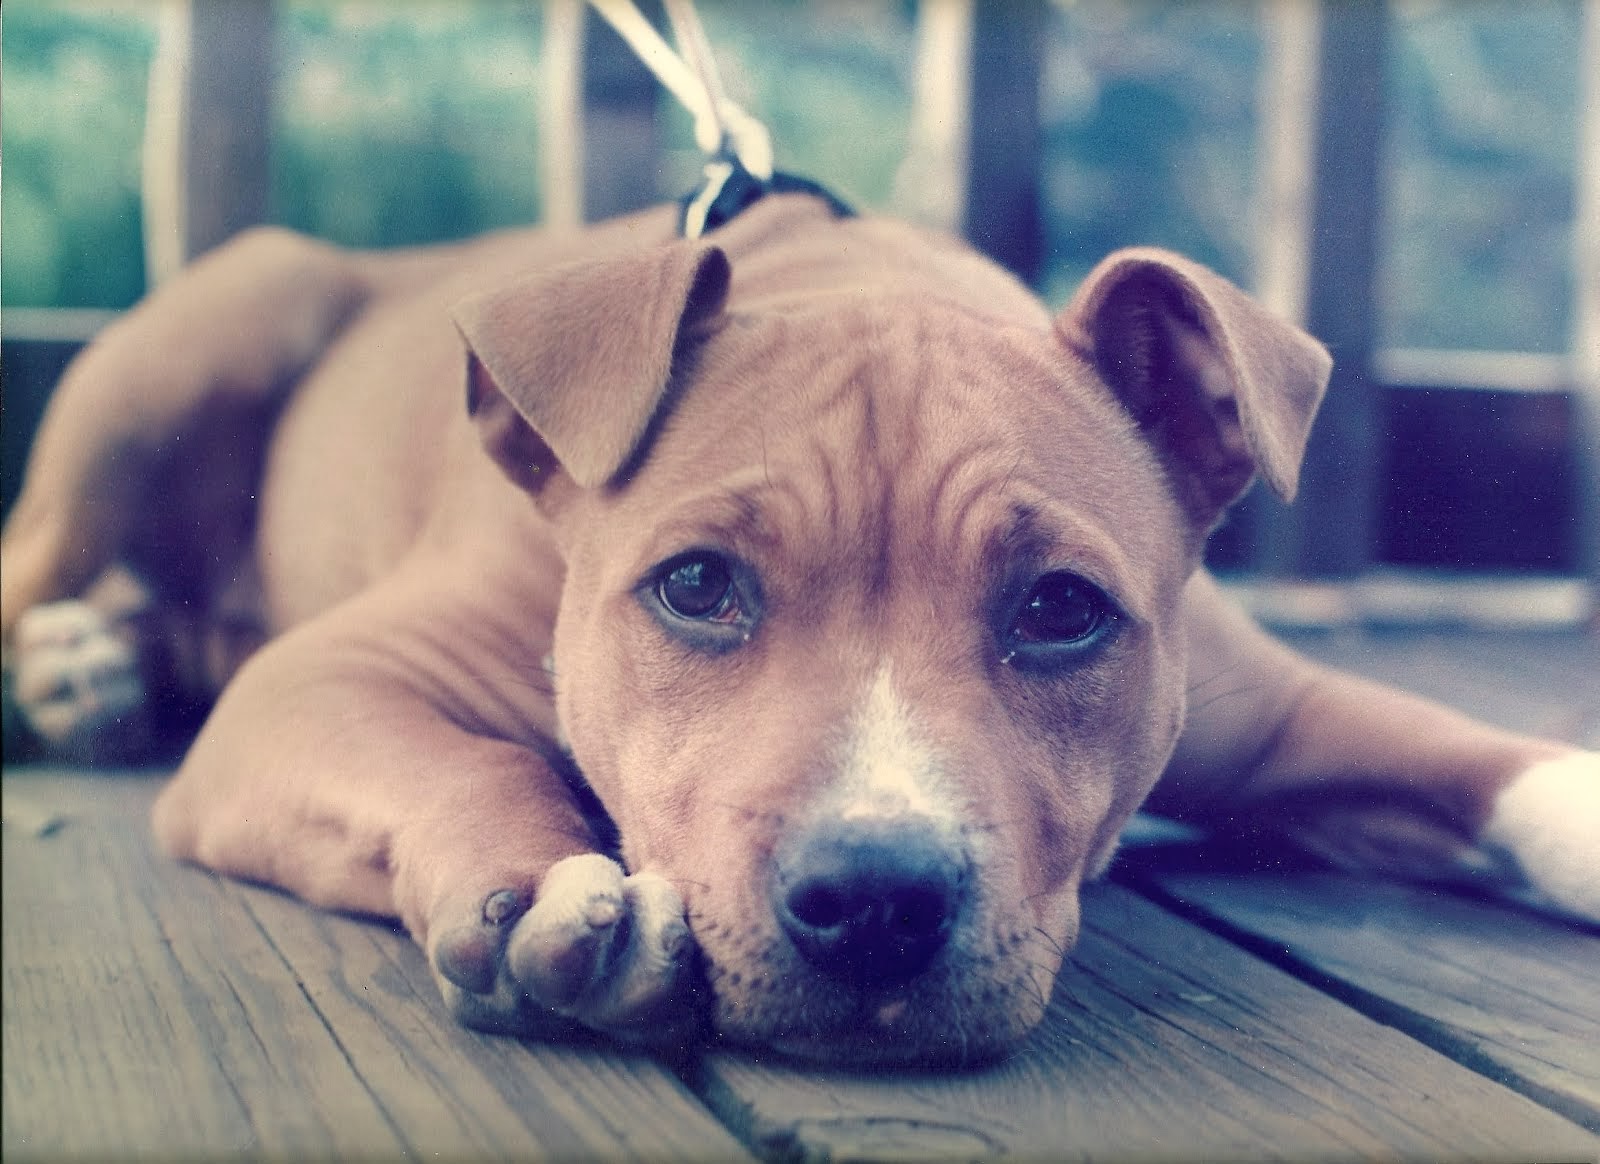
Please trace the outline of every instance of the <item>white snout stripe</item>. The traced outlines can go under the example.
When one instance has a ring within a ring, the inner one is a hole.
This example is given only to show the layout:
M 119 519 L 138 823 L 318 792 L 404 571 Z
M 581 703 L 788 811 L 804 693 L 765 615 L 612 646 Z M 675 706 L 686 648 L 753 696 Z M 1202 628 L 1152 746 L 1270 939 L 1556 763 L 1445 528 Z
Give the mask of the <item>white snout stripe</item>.
M 890 665 L 881 664 L 852 718 L 839 771 L 837 809 L 844 818 L 880 815 L 919 816 L 950 824 L 956 823 L 956 809 L 949 797 L 946 764 L 895 690 Z

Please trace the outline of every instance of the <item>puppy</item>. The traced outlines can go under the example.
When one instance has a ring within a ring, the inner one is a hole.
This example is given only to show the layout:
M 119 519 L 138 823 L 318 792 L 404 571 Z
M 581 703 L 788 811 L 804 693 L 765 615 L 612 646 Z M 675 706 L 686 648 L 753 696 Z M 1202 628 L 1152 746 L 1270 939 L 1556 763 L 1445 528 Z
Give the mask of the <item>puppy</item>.
M 3 542 L 3 620 L 16 694 L 39 728 L 63 743 L 138 742 L 184 706 L 215 703 L 156 810 L 156 835 L 174 857 L 285 888 L 323 907 L 398 916 L 425 949 L 452 1012 L 480 1028 L 552 1034 L 575 1024 L 627 1041 L 681 1040 L 706 1024 L 727 1039 L 832 1062 L 966 1061 L 1003 1052 L 1037 1024 L 1078 926 L 1080 884 L 1103 870 L 1136 807 L 1220 827 L 1309 827 L 1335 813 L 1348 854 L 1392 868 L 1488 845 L 1511 857 L 1535 888 L 1567 911 L 1600 919 L 1600 759 L 1494 729 L 1402 692 L 1310 665 L 1231 610 L 1199 565 L 1206 535 L 1257 474 L 1287 498 L 1330 366 L 1323 348 L 1202 267 L 1157 249 L 1111 255 L 1055 317 L 1022 286 L 957 241 L 792 194 L 766 197 L 700 242 L 679 240 L 668 207 L 572 233 L 507 233 L 440 249 L 356 255 L 277 231 L 254 232 L 194 266 L 86 349 L 52 401 Z M 1408 822 L 1400 852 L 1378 848 L 1361 821 Z

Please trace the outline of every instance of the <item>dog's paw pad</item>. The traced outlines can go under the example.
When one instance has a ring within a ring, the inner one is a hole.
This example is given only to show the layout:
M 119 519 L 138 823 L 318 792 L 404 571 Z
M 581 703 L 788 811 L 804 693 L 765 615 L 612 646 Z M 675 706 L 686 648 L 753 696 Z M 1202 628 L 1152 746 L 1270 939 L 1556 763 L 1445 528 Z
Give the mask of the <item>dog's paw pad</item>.
M 1513 857 L 1527 881 L 1547 905 L 1594 923 L 1600 923 L 1600 753 L 1580 752 L 1531 766 L 1501 793 L 1481 836 L 1485 843 Z
M 134 647 L 118 634 L 102 614 L 84 602 L 67 600 L 35 607 L 22 614 L 13 631 L 10 664 L 13 700 L 30 727 L 46 744 L 59 751 L 91 758 L 135 743 L 143 731 L 147 694 Z
M 534 996 L 560 1012 L 572 1009 L 591 986 L 604 980 L 615 949 L 626 941 L 626 923 L 620 903 L 598 902 L 578 925 L 568 928 L 535 927 L 520 936 L 512 955 L 512 971 Z
M 456 922 L 439 927 L 429 943 L 429 962 L 449 1013 L 463 1025 L 488 1032 L 540 1036 L 556 1034 L 570 1029 L 572 1024 L 531 999 L 507 969 L 505 953 L 510 935 L 531 904 L 532 893 L 508 888 L 490 893 L 473 908 L 461 910 Z

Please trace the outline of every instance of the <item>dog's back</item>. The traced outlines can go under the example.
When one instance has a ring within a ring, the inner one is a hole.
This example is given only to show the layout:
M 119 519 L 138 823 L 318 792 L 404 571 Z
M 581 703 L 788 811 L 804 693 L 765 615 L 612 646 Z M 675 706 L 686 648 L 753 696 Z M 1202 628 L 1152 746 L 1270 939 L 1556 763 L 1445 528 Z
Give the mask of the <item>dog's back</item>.
M 131 312 L 74 362 L 48 409 L 22 496 L 5 530 L 0 630 L 8 637 L 24 610 L 85 593 L 113 567 L 129 567 L 156 608 L 182 614 L 163 628 L 163 637 L 189 639 L 177 653 L 203 662 L 190 681 L 212 696 L 256 645 L 373 584 L 422 543 L 468 544 L 485 528 L 501 539 L 527 539 L 526 553 L 544 552 L 540 519 L 485 457 L 463 407 L 467 365 L 449 310 L 470 294 L 549 268 L 658 245 L 674 234 L 674 212 L 663 207 L 582 230 L 512 230 L 458 244 L 379 254 L 342 251 L 274 228 L 252 231 L 200 261 Z M 885 220 L 839 218 L 810 198 L 771 198 L 733 222 L 717 236 L 738 270 L 730 306 L 772 310 L 824 295 L 942 294 L 993 317 L 1047 327 L 1050 319 L 1030 293 L 958 243 Z

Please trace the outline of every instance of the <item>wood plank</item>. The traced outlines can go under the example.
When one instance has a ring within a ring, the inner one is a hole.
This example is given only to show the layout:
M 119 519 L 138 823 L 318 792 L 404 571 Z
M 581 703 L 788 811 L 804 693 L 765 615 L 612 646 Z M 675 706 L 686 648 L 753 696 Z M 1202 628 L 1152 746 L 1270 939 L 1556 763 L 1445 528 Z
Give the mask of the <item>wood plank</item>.
M 167 863 L 150 852 L 144 824 L 157 780 L 8 772 L 4 880 L 4 1151 L 9 1158 L 137 1155 L 418 1156 L 704 1160 L 742 1158 L 742 1149 L 698 1104 L 674 1075 L 653 1059 L 585 1046 L 548 1046 L 484 1036 L 462 1029 L 444 1013 L 419 951 L 391 926 L 315 912 L 284 896 Z
M 1124 871 L 1138 885 L 1369 1013 L 1600 1132 L 1600 935 L 1496 902 L 1307 869 L 1287 878 L 1276 855 L 1266 868 L 1242 854 L 1190 848 L 1139 854 Z M 1433 696 L 1500 726 L 1600 745 L 1600 703 L 1591 677 L 1600 672 L 1600 642 L 1583 634 L 1454 632 L 1293 635 L 1295 646 L 1316 659 Z
M 1258 14 L 1263 56 L 1257 113 L 1261 202 L 1255 238 L 1254 267 L 1251 290 L 1264 305 L 1285 320 L 1304 325 L 1312 243 L 1312 175 L 1318 89 L 1318 58 L 1322 9 L 1319 4 L 1297 3 L 1264 5 Z
M 43 800 L 38 815 L 72 814 L 44 836 L 21 836 L 8 826 L 3 855 L 4 950 L 4 1155 L 113 1156 L 170 1153 L 399 1154 L 403 1143 L 323 1026 L 293 1020 L 306 1009 L 300 992 L 256 927 L 214 878 L 153 866 L 145 844 L 126 826 L 130 807 L 149 794 L 149 783 L 105 782 L 107 810 Z M 316 1095 L 316 1104 L 301 1108 L 298 1097 Z
M 978 1157 L 1229 1159 L 1310 1158 L 1593 1158 L 1600 1141 L 1575 1125 L 1122 889 L 1099 884 L 1086 895 L 1085 930 L 1039 1034 L 1016 1056 L 990 1067 L 964 1073 L 882 1076 L 810 1070 L 722 1054 L 707 1057 L 698 1086 L 711 1105 L 757 1152 L 770 1157 L 818 1159 Z
M 1600 930 L 1570 925 L 1505 904 L 1335 873 L 1295 875 L 1155 873 L 1144 882 L 1262 954 L 1296 970 L 1369 1015 L 1510 1086 L 1600 1133 Z
M 891 204 L 894 213 L 928 227 L 954 233 L 961 231 L 965 219 L 972 102 L 972 61 L 976 0 L 921 0 L 916 6 L 912 105 L 906 152 L 896 173 Z
M 446 1014 L 421 954 L 408 939 L 383 926 L 317 913 L 282 895 L 242 887 L 249 912 L 271 937 L 276 950 L 299 977 L 320 1018 L 331 1027 L 385 1110 L 394 1112 L 408 1144 L 419 1154 L 524 1155 L 534 1143 L 546 1156 L 563 1159 L 603 1153 L 606 1159 L 742 1159 L 745 1154 L 666 1069 L 648 1057 L 597 1046 L 551 1046 L 530 1041 L 484 1036 L 462 1028 Z
M 543 37 L 540 62 L 539 127 L 539 180 L 542 225 L 562 231 L 583 223 L 583 189 L 584 167 L 582 98 L 585 0 L 548 0 L 542 7 Z

